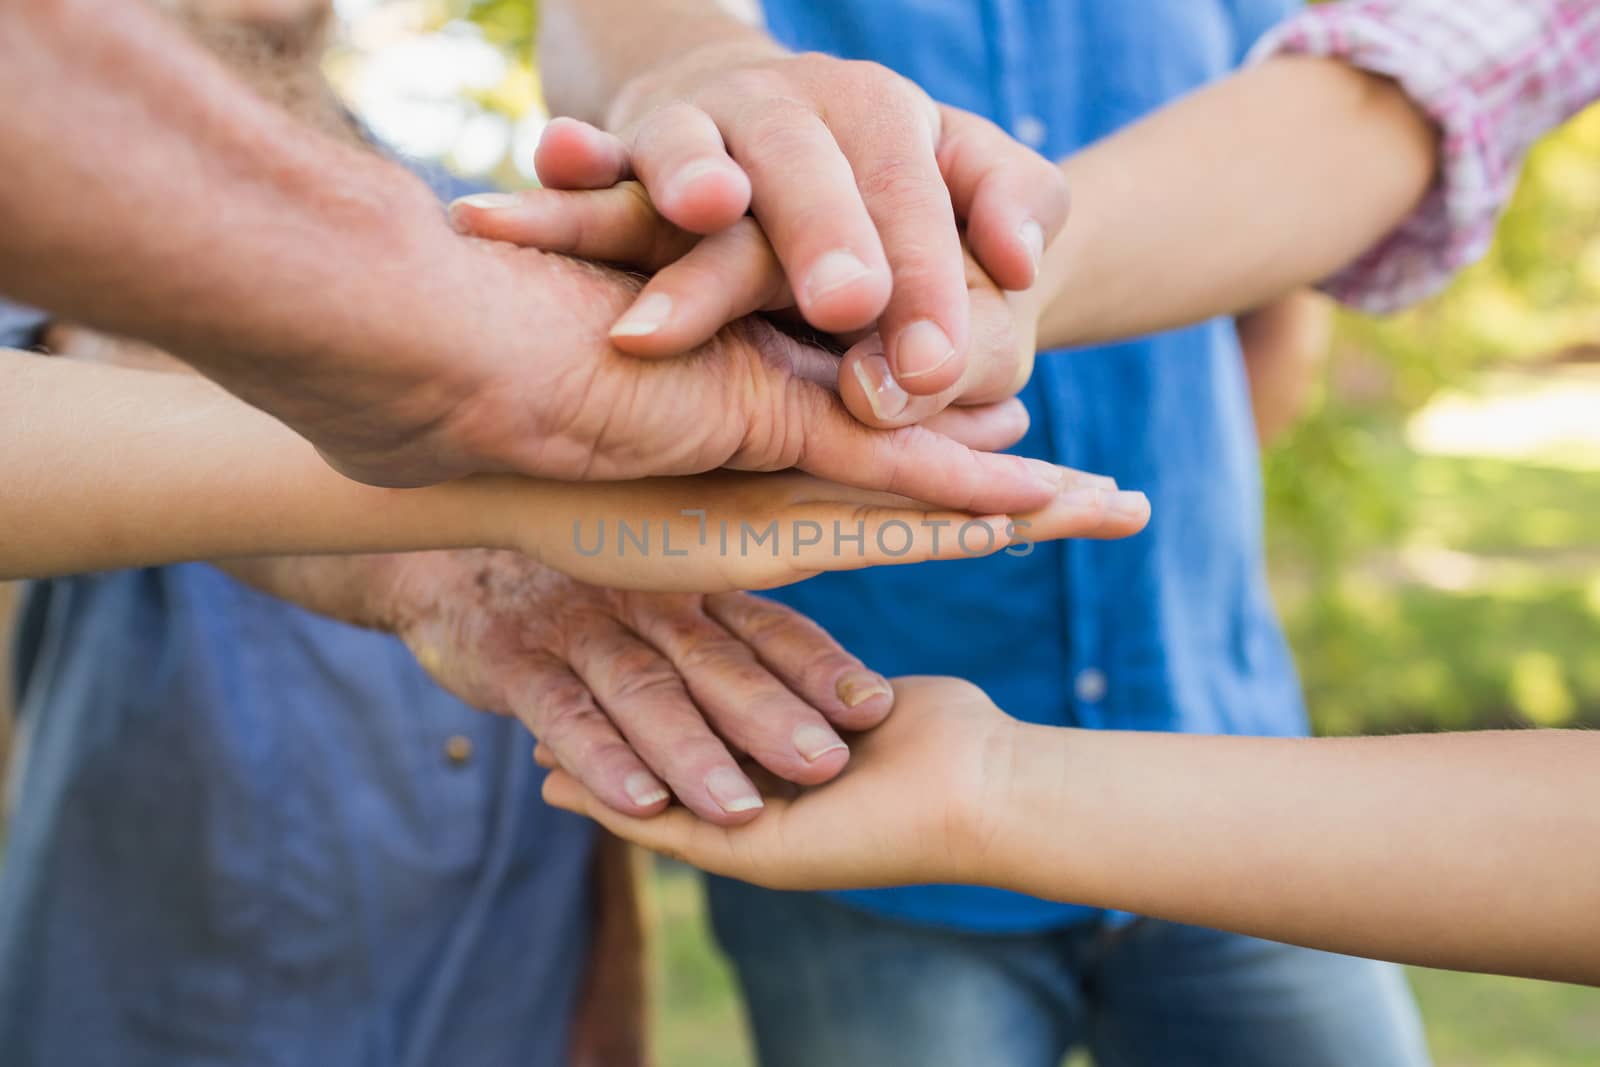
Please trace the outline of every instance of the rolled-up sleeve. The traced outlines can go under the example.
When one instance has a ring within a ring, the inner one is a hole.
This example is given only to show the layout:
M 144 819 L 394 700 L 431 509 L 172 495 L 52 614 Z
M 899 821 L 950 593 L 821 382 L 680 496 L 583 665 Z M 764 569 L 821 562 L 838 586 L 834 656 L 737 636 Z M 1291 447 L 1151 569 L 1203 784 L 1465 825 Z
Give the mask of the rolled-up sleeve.
M 1252 62 L 1294 53 L 1332 58 L 1395 80 L 1440 129 L 1441 167 L 1438 180 L 1416 212 L 1363 257 L 1322 285 L 1344 303 L 1377 313 L 1396 310 L 1433 294 L 1486 251 L 1530 146 L 1542 136 L 1600 97 L 1600 3 L 1595 0 L 1347 0 L 1307 10 L 1266 35 L 1252 53 Z

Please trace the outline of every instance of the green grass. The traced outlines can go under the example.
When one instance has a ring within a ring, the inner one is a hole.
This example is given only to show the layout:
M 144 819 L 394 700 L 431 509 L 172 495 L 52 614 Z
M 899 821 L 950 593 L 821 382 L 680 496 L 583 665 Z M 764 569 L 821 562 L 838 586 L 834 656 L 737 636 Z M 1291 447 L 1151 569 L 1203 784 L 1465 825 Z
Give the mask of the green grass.
M 1438 1067 L 1593 1067 L 1600 1062 L 1600 990 L 1493 977 L 1414 969 L 1411 976 L 1423 1010 Z M 728 970 L 706 930 L 699 879 L 679 868 L 663 868 L 655 879 L 659 961 L 655 1027 L 657 1059 L 660 1067 L 752 1067 L 754 1062 Z M 1087 1064 L 1087 1059 L 1074 1059 L 1071 1067 Z
M 1324 734 L 1497 727 L 1515 724 L 1600 726 L 1600 661 L 1591 652 L 1600 645 L 1600 472 L 1495 459 L 1417 455 L 1393 432 L 1354 435 L 1340 446 L 1354 453 L 1367 480 L 1337 493 L 1285 469 L 1280 456 L 1271 476 L 1286 489 L 1275 494 L 1270 552 L 1277 591 L 1316 725 Z

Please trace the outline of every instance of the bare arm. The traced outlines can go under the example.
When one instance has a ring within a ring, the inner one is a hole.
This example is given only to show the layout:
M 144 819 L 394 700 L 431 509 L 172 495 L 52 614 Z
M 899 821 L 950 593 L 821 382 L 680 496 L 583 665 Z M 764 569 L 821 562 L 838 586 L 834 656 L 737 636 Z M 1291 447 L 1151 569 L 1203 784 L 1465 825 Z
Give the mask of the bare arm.
M 620 835 L 721 873 L 781 888 L 834 888 L 946 882 L 992 885 L 1053 899 L 1117 909 L 1336 951 L 1460 969 L 1600 984 L 1600 735 L 1565 730 L 1351 739 L 1266 739 L 1069 730 L 1017 723 L 1000 713 L 974 686 L 950 679 L 898 679 L 895 715 L 854 744 L 855 758 L 836 784 L 770 798 L 766 817 L 731 832 L 673 811 L 645 822 L 603 810 L 565 775 L 554 775 L 545 792 L 554 802 L 590 814 Z
M 576 117 L 603 127 L 618 97 L 635 77 L 693 52 L 729 47 L 782 55 L 782 51 L 761 28 L 739 13 L 740 4 L 706 0 L 547 0 L 540 13 L 539 65 L 544 78 L 547 101 L 554 113 Z
M 901 491 L 920 478 L 915 494 L 980 507 L 985 496 L 1022 509 L 1044 503 L 1051 490 L 1007 457 L 979 456 L 931 434 L 865 435 L 824 384 L 798 377 L 798 347 L 752 325 L 667 367 L 624 357 L 607 342 L 606 329 L 636 289 L 617 274 L 458 237 L 424 185 L 393 164 L 325 138 L 259 99 L 143 3 L 41 0 L 0 6 L 0 99 L 23 104 L 0 110 L 0 291 L 65 318 L 158 344 L 305 435 L 344 473 L 380 485 L 417 485 L 487 470 L 587 480 L 692 473 L 728 466 L 752 469 L 827 466 L 878 489 Z
M 1328 355 L 1333 323 L 1331 300 L 1322 294 L 1301 289 L 1238 316 L 1237 330 L 1249 384 L 1258 437 L 1263 444 L 1271 444 L 1288 431 L 1303 413 L 1318 370 Z
M 1073 190 L 1073 220 L 1048 251 L 1039 283 L 1045 305 L 1040 327 L 1041 347 L 1047 348 L 1140 335 L 1258 306 L 1298 286 L 1317 282 L 1350 263 L 1395 228 L 1415 208 L 1431 184 L 1437 163 L 1437 132 L 1397 85 L 1335 61 L 1286 57 L 1270 61 L 1208 87 L 1067 160 L 1061 166 Z
M 1008 543 L 1005 517 L 935 511 L 885 494 L 843 489 L 800 474 L 714 475 L 617 483 L 566 483 L 486 474 L 417 490 L 383 489 L 349 481 L 325 466 L 311 446 L 275 420 L 197 377 L 49 359 L 0 349 L 0 486 L 0 577 L 32 576 L 207 558 L 472 547 L 515 548 L 572 575 L 627 588 L 709 591 L 768 587 L 821 571 L 974 554 L 929 523 L 978 523 L 994 535 L 969 534 L 968 547 L 998 551 Z M 1149 509 L 1142 495 L 1104 491 L 1098 481 L 1040 463 L 1039 472 L 1056 479 L 1057 495 L 1045 508 L 1016 519 L 1033 539 L 1063 535 L 1127 536 L 1143 526 Z M 865 538 L 841 543 L 826 535 L 836 524 Z M 914 535 L 909 542 L 885 533 L 899 523 Z M 623 524 L 637 536 L 625 544 Z
M 352 405 L 387 397 L 377 352 L 403 353 L 447 324 L 443 313 L 465 288 L 452 235 L 429 190 L 399 167 L 321 136 L 257 96 L 146 3 L 103 4 L 86 0 L 41 0 L 0 10 L 0 96 L 9 102 L 0 125 L 0 155 L 8 161 L 0 201 L 0 291 L 65 318 L 158 343 L 243 395 L 304 428 L 315 426 L 333 404 L 326 390 L 368 387 Z M 453 388 L 448 361 L 428 367 L 442 395 Z M 416 278 L 428 277 L 436 302 L 416 300 Z
M 1289 740 L 1049 731 L 1023 726 L 1013 798 L 983 871 L 1020 891 L 1128 910 L 1336 951 L 1433 966 L 1600 984 L 1600 735 L 1561 730 L 1355 739 Z

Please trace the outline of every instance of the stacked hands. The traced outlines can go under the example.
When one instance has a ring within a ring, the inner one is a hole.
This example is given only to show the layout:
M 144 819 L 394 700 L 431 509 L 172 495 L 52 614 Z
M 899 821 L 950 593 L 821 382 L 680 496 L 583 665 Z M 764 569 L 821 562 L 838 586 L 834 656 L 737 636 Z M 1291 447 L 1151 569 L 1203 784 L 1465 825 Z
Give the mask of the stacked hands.
M 208 318 L 167 326 L 101 314 L 85 318 L 168 349 L 251 406 L 241 406 L 206 382 L 88 363 L 179 364 L 151 350 L 60 324 L 46 342 L 70 361 L 4 356 L 13 383 L 0 408 L 42 458 L 10 457 L 19 471 L 57 470 L 56 484 L 96 484 L 105 525 L 87 521 L 72 498 L 52 526 L 41 490 L 33 518 L 0 536 L 0 575 L 62 573 L 199 558 L 223 559 L 238 576 L 321 613 L 397 632 L 442 685 L 473 705 L 519 717 L 591 796 L 631 817 L 660 813 L 674 796 L 695 815 L 724 826 L 755 819 L 763 800 L 747 766 L 809 786 L 837 776 L 849 756 L 840 734 L 877 727 L 894 703 L 891 686 L 793 611 L 747 594 L 833 570 L 1030 551 L 1034 540 L 1129 537 L 1148 522 L 1149 501 L 1103 477 L 999 452 L 1024 437 L 1029 416 L 1016 395 L 1030 375 L 1042 306 L 1041 260 L 1067 218 L 1067 191 L 1057 169 L 985 121 L 936 103 L 888 69 L 745 43 L 694 51 L 639 79 L 619 95 L 605 131 L 572 119 L 553 122 L 537 154 L 542 190 L 456 201 L 447 226 L 421 183 L 390 184 L 378 234 L 379 306 L 333 313 L 334 333 L 292 352 L 227 289 L 185 299 L 236 309 L 219 332 Z M 60 404 L 94 414 L 105 435 L 127 443 L 117 479 L 105 479 L 94 456 L 68 470 L 78 439 Z M 345 160 L 351 184 L 373 160 L 359 152 Z M 284 230 L 283 255 L 319 245 Z M 140 278 L 120 278 L 103 291 L 136 293 Z M 297 297 L 315 303 L 325 294 L 308 280 Z
M 638 293 L 619 289 L 607 336 L 641 406 L 607 420 L 630 431 L 631 451 L 598 448 L 585 476 L 627 476 L 640 470 L 796 466 L 835 481 L 795 473 L 651 480 L 609 515 L 603 497 L 555 513 L 587 516 L 560 557 L 534 553 L 566 574 L 488 584 L 504 593 L 470 611 L 399 627 L 434 672 L 502 651 L 518 670 L 481 672 L 491 685 L 451 677 L 454 689 L 483 706 L 518 709 L 540 741 L 540 760 L 563 769 L 548 784 L 552 802 L 606 819 L 655 816 L 676 796 L 687 811 L 651 821 L 612 824 L 649 844 L 686 848 L 676 835 L 698 820 L 729 826 L 755 819 L 775 783 L 815 786 L 840 774 L 850 754 L 840 734 L 880 727 L 896 699 L 889 684 L 788 608 L 731 590 L 767 588 L 824 570 L 1025 550 L 1031 539 L 1131 536 L 1149 519 L 1148 500 L 1103 477 L 988 453 L 1019 441 L 1029 419 L 1016 395 L 1031 374 L 1040 301 L 1033 291 L 1045 245 L 1065 223 L 1068 197 L 1059 171 L 982 119 L 935 104 L 910 83 L 879 67 L 805 55 L 727 66 L 702 56 L 686 64 L 686 81 L 651 83 L 624 95 L 609 133 L 571 118 L 552 121 L 536 154 L 542 189 L 467 197 L 450 206 L 453 225 L 475 237 L 623 268 L 649 277 Z M 650 392 L 707 361 L 725 362 L 766 414 L 740 423 L 750 404 Z M 668 567 L 616 539 L 630 522 L 685 553 Z M 525 593 L 554 584 L 563 594 L 534 596 L 559 612 L 528 627 Z M 684 455 L 637 448 L 641 423 Z M 920 682 L 912 690 L 919 708 L 937 700 L 940 682 Z M 776 551 L 748 536 L 771 522 L 779 531 Z M 609 592 L 599 586 L 683 590 L 678 596 Z M 867 733 L 862 752 L 905 743 Z M 853 804 L 843 788 L 824 804 Z M 961 509 L 934 512 L 911 498 Z M 484 566 L 521 569 L 506 557 Z

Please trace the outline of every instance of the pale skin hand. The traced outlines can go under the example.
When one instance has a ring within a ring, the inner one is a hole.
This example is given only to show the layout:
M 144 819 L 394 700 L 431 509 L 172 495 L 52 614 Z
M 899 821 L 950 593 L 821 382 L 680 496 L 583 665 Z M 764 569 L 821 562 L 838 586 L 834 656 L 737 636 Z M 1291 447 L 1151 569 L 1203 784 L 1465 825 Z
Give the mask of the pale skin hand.
M 575 122 L 554 122 L 541 145 L 538 164 L 544 187 L 519 193 L 468 197 L 451 205 L 452 219 L 463 233 L 652 273 L 634 307 L 612 328 L 611 341 L 625 353 L 646 358 L 670 357 L 704 342 L 726 323 L 756 312 L 793 312 L 794 297 L 777 256 L 758 223 L 748 217 L 710 239 L 677 227 L 658 212 L 640 183 L 620 180 L 621 171 L 601 172 L 586 148 L 573 145 Z M 969 253 L 964 255 L 966 295 L 972 342 L 963 371 L 955 383 L 931 395 L 913 396 L 903 388 L 889 366 L 882 332 L 846 339 L 838 385 L 846 407 L 864 424 L 884 429 L 919 424 L 959 436 L 971 433 L 969 425 L 1017 427 L 1017 438 L 1026 430 L 1026 410 L 1014 398 L 1032 374 L 1039 295 L 1002 290 Z M 671 308 L 670 316 L 643 333 L 635 330 L 635 318 L 655 307 Z M 577 187 L 583 171 L 595 187 Z M 605 137 L 592 129 L 581 136 Z
M 602 124 L 619 135 L 600 171 L 625 167 L 640 180 L 667 218 L 690 232 L 720 236 L 750 211 L 771 240 L 802 315 L 816 328 L 835 333 L 878 327 L 892 372 L 908 394 L 940 393 L 961 380 L 970 337 L 961 264 L 959 220 L 979 263 L 1000 285 L 1017 290 L 1033 284 L 1043 247 L 1066 220 L 1066 189 L 1047 163 L 981 118 L 936 104 L 915 86 L 882 66 L 786 52 L 761 31 L 727 15 L 718 0 L 557 0 L 543 12 L 541 68 L 553 110 Z M 660 311 L 636 307 L 635 330 Z
M 484 546 L 516 549 L 580 576 L 638 589 L 711 591 L 780 585 L 826 570 L 982 554 L 1008 545 L 1008 516 L 980 517 L 964 539 L 951 535 L 976 517 L 821 482 L 803 474 L 740 475 L 724 472 L 696 478 L 613 484 L 542 482 L 510 476 L 480 476 L 419 490 L 387 490 L 347 481 L 324 466 L 310 446 L 280 424 L 197 378 L 0 352 L 0 428 L 0 478 L 9 488 L 0 511 L 0 577 L 34 576 L 197 559 Z M 1054 491 L 1044 508 L 1015 517 L 1014 527 L 1033 540 L 1066 535 L 1127 537 L 1148 520 L 1148 503 L 1138 494 L 1115 493 L 1093 477 L 1037 463 Z M 593 551 L 602 521 L 611 532 L 601 551 Z M 623 540 L 618 524 L 625 522 L 643 542 Z M 834 525 L 859 540 L 835 540 Z
M 712 871 L 779 888 L 818 889 L 949 882 L 980 884 L 1341 952 L 1427 965 L 1600 985 L 1600 849 L 1600 794 L 1594 784 L 1600 736 L 1572 731 L 1534 731 L 1357 739 L 1271 739 L 1082 731 L 1017 724 L 968 683 L 945 679 L 900 679 L 894 716 L 854 743 L 852 765 L 829 786 L 797 791 L 768 782 L 767 813 L 752 825 L 730 829 L 710 825 L 679 809 L 644 821 L 621 816 L 596 804 L 570 776 L 555 772 L 544 787 L 550 802 L 592 816 L 619 835 Z
M 1149 334 L 1222 315 L 1243 314 L 1333 274 L 1380 241 L 1416 208 L 1436 174 L 1439 149 L 1437 131 L 1396 84 L 1334 61 L 1284 57 L 1210 85 L 1062 162 L 1058 175 L 1073 189 L 1074 219 L 1047 248 L 1029 299 L 1037 307 L 1036 340 L 1042 351 Z M 592 131 L 573 124 L 555 128 L 540 158 L 563 188 L 607 185 L 620 166 L 618 150 Z M 696 282 L 713 275 L 712 291 L 748 295 L 753 287 L 740 272 L 761 261 L 755 252 L 699 253 Z M 671 339 L 702 334 L 714 309 L 702 303 L 660 328 Z M 526 201 L 503 201 L 513 235 Z M 456 212 L 475 228 L 491 225 L 469 206 Z M 683 254 L 682 245 L 658 240 L 657 258 Z M 639 339 L 618 338 L 629 350 L 642 350 Z M 541 235 L 553 229 L 547 219 L 534 220 Z M 995 358 L 976 348 L 974 358 Z

